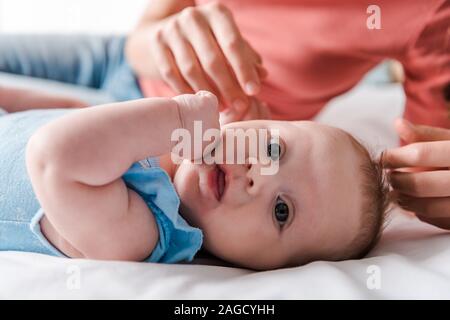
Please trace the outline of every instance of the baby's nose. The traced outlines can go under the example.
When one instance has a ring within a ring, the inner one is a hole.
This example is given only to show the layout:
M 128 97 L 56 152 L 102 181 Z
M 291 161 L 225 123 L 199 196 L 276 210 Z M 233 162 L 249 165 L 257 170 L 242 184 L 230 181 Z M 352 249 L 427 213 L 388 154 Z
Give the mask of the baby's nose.
M 250 172 L 252 168 L 252 163 L 247 163 L 249 164 L 245 164 L 244 166 L 247 171 L 246 174 L 247 187 L 251 188 L 252 187 L 254 186 L 254 181 L 251 172 Z
M 279 174 L 277 168 L 269 167 L 265 165 L 260 162 L 253 162 L 245 164 L 246 172 L 247 186 L 255 192 L 267 191 L 277 187 L 278 186 L 283 183 L 283 178 Z
M 255 164 L 249 162 L 243 165 L 245 173 L 244 174 L 245 183 L 246 187 L 249 192 L 253 193 L 260 187 L 255 182 L 259 182 L 259 178 L 255 176 Z

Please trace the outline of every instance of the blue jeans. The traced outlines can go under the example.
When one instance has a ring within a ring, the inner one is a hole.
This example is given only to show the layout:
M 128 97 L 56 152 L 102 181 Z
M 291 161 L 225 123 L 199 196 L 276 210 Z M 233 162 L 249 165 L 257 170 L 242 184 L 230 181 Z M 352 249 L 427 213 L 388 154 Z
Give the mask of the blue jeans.
M 121 36 L 58 35 L 57 35 L 0 35 L 0 72 L 10 73 L 52 80 L 104 90 L 117 101 L 121 101 L 142 98 L 142 94 L 135 76 L 126 60 L 124 53 L 125 37 Z

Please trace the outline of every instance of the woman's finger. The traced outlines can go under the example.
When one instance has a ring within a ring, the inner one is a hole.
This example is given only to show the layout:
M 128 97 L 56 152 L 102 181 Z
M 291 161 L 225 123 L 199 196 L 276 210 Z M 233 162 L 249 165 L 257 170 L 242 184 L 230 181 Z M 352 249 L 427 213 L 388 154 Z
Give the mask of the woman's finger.
M 450 167 L 450 141 L 433 141 L 431 142 L 422 142 L 410 144 L 403 147 L 386 150 L 382 156 L 384 166 L 388 168 L 420 167 Z
M 175 61 L 180 72 L 184 79 L 195 92 L 202 90 L 205 90 L 213 93 L 217 96 L 217 93 L 208 82 L 193 49 L 184 37 L 179 29 L 178 22 L 174 19 L 166 30 L 167 30 L 166 38 L 174 57 Z
M 221 126 L 225 125 L 226 124 L 238 121 L 242 120 L 241 119 L 236 113 L 231 110 L 233 109 L 228 109 L 220 113 L 219 121 Z
M 398 200 L 399 205 L 407 212 L 413 214 L 420 220 L 424 222 L 435 226 L 443 229 L 450 230 L 450 198 L 420 198 L 410 197 L 405 195 L 401 195 Z
M 214 83 L 220 92 L 221 96 L 239 113 L 244 114 L 248 106 L 248 100 L 231 71 L 220 48 L 211 32 L 208 24 L 200 14 L 194 9 L 186 8 L 182 13 L 180 21 L 184 36 L 190 42 L 203 69 L 206 74 Z
M 260 119 L 259 114 L 259 110 L 256 104 L 252 101 L 250 107 L 247 112 L 243 117 L 242 119 L 239 120 L 246 121 Z
M 193 92 L 192 88 L 186 83 L 181 74 L 177 66 L 175 59 L 172 54 L 169 47 L 167 45 L 164 40 L 164 36 L 162 31 L 158 31 L 153 42 L 151 51 L 154 58 L 157 63 L 158 69 L 160 73 L 162 78 L 175 92 L 179 94 L 184 93 L 189 93 Z
M 257 71 L 260 78 L 260 79 L 264 79 L 267 78 L 268 74 L 268 73 L 267 69 L 263 66 L 259 64 L 257 66 L 256 64 Z
M 434 141 L 446 140 L 450 140 L 450 130 L 442 128 L 422 125 L 416 125 L 404 119 L 397 119 L 395 123 L 395 128 L 400 137 L 407 143 L 421 142 Z
M 230 11 L 226 7 L 219 3 L 212 5 L 211 14 L 206 14 L 210 27 L 223 53 L 230 65 L 241 87 L 247 95 L 256 95 L 260 89 L 260 80 L 256 68 L 256 64 L 252 55 L 249 55 L 244 41 Z
M 260 119 L 272 119 L 270 111 L 270 109 L 267 103 L 263 102 L 259 102 L 259 111 Z
M 251 105 L 248 112 L 245 114 L 242 120 L 244 121 L 251 120 L 267 119 L 271 119 L 270 111 L 267 104 L 254 98 L 252 98 Z
M 261 65 L 262 67 L 263 61 L 261 55 L 255 50 L 247 40 L 243 39 L 246 45 L 247 50 L 249 50 L 251 54 L 254 58 L 254 61 L 255 59 L 257 65 Z
M 450 218 L 450 197 L 441 197 L 423 198 L 411 197 L 406 195 L 400 194 L 398 198 L 399 205 L 406 210 L 414 212 L 418 216 L 429 218 Z
M 427 216 L 425 216 L 417 215 L 417 216 L 420 220 L 424 222 L 435 226 L 446 230 L 450 230 L 450 217 L 435 218 L 431 218 Z
M 390 176 L 390 181 L 393 188 L 403 194 L 416 197 L 450 197 L 450 170 L 440 170 L 438 171 L 431 171 L 410 173 L 400 172 L 392 172 Z

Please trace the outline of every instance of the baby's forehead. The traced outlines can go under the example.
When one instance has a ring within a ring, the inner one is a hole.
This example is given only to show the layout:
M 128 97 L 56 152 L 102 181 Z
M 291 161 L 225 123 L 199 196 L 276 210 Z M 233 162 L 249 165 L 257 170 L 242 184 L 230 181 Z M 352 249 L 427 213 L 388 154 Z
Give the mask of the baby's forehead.
M 291 143 L 296 145 L 300 144 L 305 145 L 305 138 L 307 139 L 316 151 L 315 158 L 324 159 L 347 158 L 351 159 L 350 163 L 355 163 L 355 161 L 361 164 L 371 158 L 367 150 L 358 140 L 345 130 L 325 124 L 311 121 L 300 121 L 281 121 L 280 123 L 288 129 Z M 333 164 L 333 170 L 335 167 Z
M 302 130 L 306 130 L 312 135 L 318 137 L 323 144 L 331 146 L 336 148 L 339 147 L 339 149 L 348 149 L 348 151 L 357 151 L 358 153 L 366 149 L 350 134 L 346 131 L 342 129 L 325 124 L 315 122 L 311 121 L 288 121 L 294 131 L 297 129 Z
M 284 121 L 287 123 L 293 126 L 293 128 L 304 129 L 308 129 L 314 131 L 322 131 L 327 133 L 328 134 L 342 134 L 347 135 L 349 134 L 345 131 L 339 128 L 325 124 L 313 121 L 301 120 L 296 120 L 294 121 Z

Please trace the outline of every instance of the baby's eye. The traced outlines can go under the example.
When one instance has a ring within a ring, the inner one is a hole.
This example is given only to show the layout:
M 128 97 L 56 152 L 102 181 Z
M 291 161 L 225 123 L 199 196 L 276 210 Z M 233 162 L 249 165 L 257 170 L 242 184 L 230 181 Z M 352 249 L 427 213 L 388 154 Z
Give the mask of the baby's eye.
M 279 160 L 281 153 L 281 146 L 280 144 L 273 141 L 270 141 L 267 148 L 267 154 L 273 161 Z
M 281 226 L 282 226 L 287 222 L 289 215 L 289 208 L 287 204 L 279 197 L 278 197 L 274 208 L 274 212 L 275 218 L 280 225 Z

